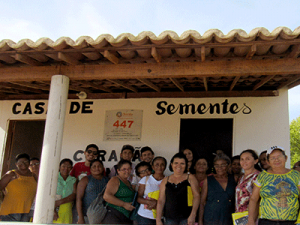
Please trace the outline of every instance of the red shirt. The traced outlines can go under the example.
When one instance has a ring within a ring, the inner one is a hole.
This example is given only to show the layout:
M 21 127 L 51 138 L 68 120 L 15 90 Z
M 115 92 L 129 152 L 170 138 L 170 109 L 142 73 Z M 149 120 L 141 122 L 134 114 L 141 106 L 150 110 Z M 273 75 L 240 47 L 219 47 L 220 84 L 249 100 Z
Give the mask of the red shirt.
M 89 166 L 85 166 L 85 162 L 79 162 L 75 164 L 71 172 L 70 171 L 70 175 L 78 179 L 79 180 L 85 176 L 89 175 L 91 174 L 90 169 L 90 167 Z M 106 172 L 104 167 L 103 175 L 106 176 Z
M 89 166 L 85 166 L 85 162 L 79 162 L 75 164 L 71 172 L 70 171 L 70 175 L 76 177 L 74 178 L 78 178 L 80 176 L 79 180 L 84 176 L 90 175 L 91 174 L 90 172 L 90 168 Z

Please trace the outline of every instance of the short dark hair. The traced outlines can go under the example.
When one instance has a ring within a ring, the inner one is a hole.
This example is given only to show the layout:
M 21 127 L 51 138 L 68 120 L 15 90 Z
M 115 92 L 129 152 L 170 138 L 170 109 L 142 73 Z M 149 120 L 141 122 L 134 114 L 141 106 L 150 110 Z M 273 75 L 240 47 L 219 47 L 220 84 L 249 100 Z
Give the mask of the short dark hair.
M 259 158 L 262 154 L 267 153 L 267 150 L 265 150 L 261 152 L 259 156 Z
M 237 156 L 233 156 L 231 159 L 231 163 L 232 162 L 235 160 L 240 160 L 240 155 L 235 155 Z
M 192 174 L 196 174 L 196 172 L 195 168 L 194 168 L 197 163 L 200 159 L 204 159 L 207 163 L 208 170 L 207 168 L 206 174 L 208 174 L 209 168 L 209 164 L 208 159 L 202 156 L 199 157 L 194 160 L 193 160 L 192 164 L 190 168 L 190 173 Z
M 95 162 L 100 162 L 100 163 L 104 168 L 103 162 L 101 160 L 97 159 L 93 159 L 90 163 L 90 169 Z
M 173 172 L 172 165 L 172 164 L 176 158 L 183 159 L 185 160 L 186 165 L 184 173 L 186 173 L 188 170 L 188 161 L 185 155 L 181 152 L 177 153 L 172 157 L 172 158 L 170 162 L 169 169 L 172 173 Z
M 22 154 L 18 154 L 15 159 L 15 160 L 17 163 L 19 159 L 24 158 L 26 158 L 29 162 L 30 160 L 30 156 L 29 155 L 25 153 L 20 153 Z
M 63 163 L 68 162 L 69 162 L 72 167 L 73 165 L 73 164 L 72 160 L 68 158 L 65 158 L 61 160 L 60 163 L 60 167 Z
M 140 167 L 145 166 L 147 166 L 150 172 L 152 169 L 150 163 L 143 161 L 139 163 L 138 163 L 135 168 L 135 172 L 138 177 L 140 175 L 139 171 L 138 171 Z
M 40 159 L 36 157 L 34 157 L 29 160 L 31 161 L 35 160 L 40 162 Z
M 121 153 L 125 150 L 131 150 L 133 154 L 134 152 L 135 151 L 133 146 L 128 144 L 127 145 L 123 145 L 122 150 L 121 148 Z
M 141 148 L 141 154 L 147 151 L 150 151 L 154 156 L 154 153 L 152 149 L 148 146 L 144 146 L 146 147 Z
M 85 151 L 89 150 L 88 149 L 92 147 L 96 149 L 98 151 L 99 151 L 99 147 L 95 144 L 90 144 L 86 147 Z
M 159 159 L 163 159 L 165 162 L 166 168 L 167 166 L 167 161 L 164 157 L 160 156 L 155 157 L 152 161 L 151 164 L 153 167 L 154 162 Z
M 131 166 L 132 166 L 132 163 L 130 161 L 126 160 L 123 160 L 123 159 L 119 161 L 117 165 L 117 169 L 120 170 L 123 165 L 128 164 Z

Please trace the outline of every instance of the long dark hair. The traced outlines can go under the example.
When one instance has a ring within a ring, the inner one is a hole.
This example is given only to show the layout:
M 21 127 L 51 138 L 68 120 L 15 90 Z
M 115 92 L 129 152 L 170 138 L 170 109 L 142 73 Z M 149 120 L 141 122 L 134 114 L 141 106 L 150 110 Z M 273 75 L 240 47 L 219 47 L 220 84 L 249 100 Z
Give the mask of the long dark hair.
M 246 153 L 250 153 L 255 160 L 259 159 L 258 158 L 258 155 L 257 154 L 254 150 L 250 149 L 246 149 L 248 150 L 245 150 L 239 155 L 242 156 L 242 154 Z M 258 161 L 254 166 L 255 169 L 261 172 L 262 170 L 258 163 Z

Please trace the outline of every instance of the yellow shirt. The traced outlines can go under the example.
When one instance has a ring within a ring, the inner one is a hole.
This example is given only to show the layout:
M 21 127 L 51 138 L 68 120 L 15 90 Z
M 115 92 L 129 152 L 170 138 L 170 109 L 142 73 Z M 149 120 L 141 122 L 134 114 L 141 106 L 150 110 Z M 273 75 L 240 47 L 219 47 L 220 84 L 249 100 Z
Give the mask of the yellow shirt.
M 29 213 L 31 206 L 36 194 L 37 184 L 36 179 L 32 176 L 22 176 L 16 173 L 17 178 L 9 182 L 6 188 L 6 194 L 0 208 L 0 215 L 5 215 L 17 213 Z
M 272 174 L 265 171 L 261 172 L 258 176 L 254 184 L 260 188 L 260 195 L 261 199 L 259 209 L 260 218 L 264 219 L 283 220 L 292 221 L 297 219 L 299 206 L 298 197 L 300 193 L 299 192 L 298 186 L 300 186 L 300 175 L 298 171 L 292 170 L 287 173 L 283 174 Z

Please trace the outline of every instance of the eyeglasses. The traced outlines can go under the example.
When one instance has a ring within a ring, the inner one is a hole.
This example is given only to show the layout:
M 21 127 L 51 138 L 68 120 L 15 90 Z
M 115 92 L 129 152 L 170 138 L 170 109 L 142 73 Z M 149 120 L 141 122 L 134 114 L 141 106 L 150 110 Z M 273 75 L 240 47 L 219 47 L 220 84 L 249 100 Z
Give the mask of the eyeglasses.
M 141 174 L 142 174 L 146 173 L 150 171 L 149 169 L 146 169 L 138 172 Z
M 219 165 L 214 165 L 215 168 L 223 168 L 227 167 L 228 164 L 223 164 Z
M 29 161 L 27 160 L 23 160 L 25 161 L 18 161 L 17 163 L 18 165 L 22 164 L 26 165 L 24 164 L 29 164 Z
M 270 157 L 269 160 L 272 161 L 278 160 L 284 157 L 284 155 L 280 155 L 276 157 Z
M 38 162 L 36 163 L 32 163 L 30 164 L 31 168 L 33 166 L 37 166 L 41 163 Z
M 87 150 L 87 153 L 90 154 L 92 153 L 94 155 L 98 155 L 98 151 Z

